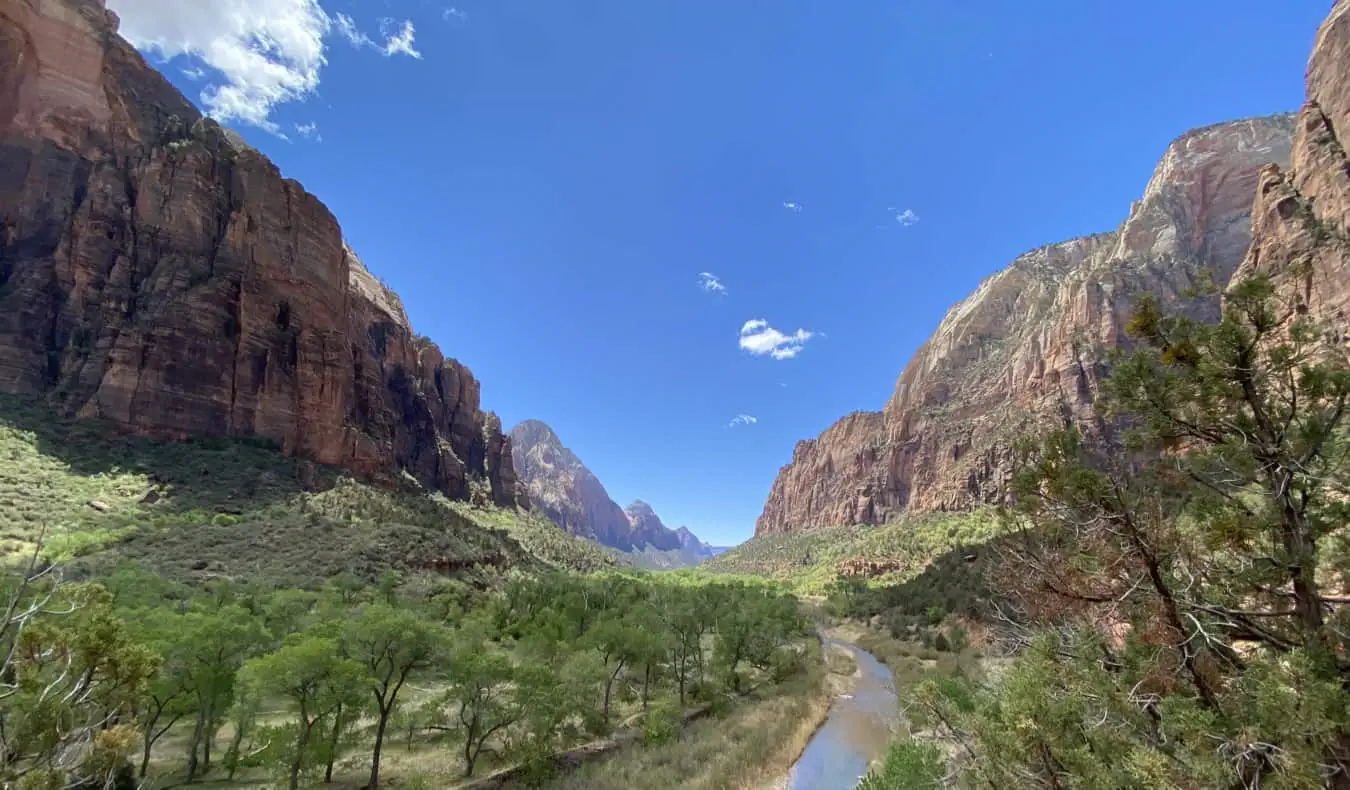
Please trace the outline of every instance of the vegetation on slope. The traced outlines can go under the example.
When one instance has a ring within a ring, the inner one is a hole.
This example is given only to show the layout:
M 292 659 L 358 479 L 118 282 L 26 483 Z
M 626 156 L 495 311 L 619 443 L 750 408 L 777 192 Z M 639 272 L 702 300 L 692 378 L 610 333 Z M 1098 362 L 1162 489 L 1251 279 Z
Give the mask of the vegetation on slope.
M 201 581 L 223 576 L 276 586 L 313 586 L 343 571 L 373 582 L 385 570 L 478 576 L 539 561 L 574 570 L 591 571 L 616 566 L 616 557 L 591 543 L 567 535 L 536 513 L 474 507 L 425 491 L 407 479 L 397 488 L 380 488 L 342 475 L 339 471 L 283 456 L 266 443 L 206 439 L 185 443 L 159 442 L 118 435 L 102 422 L 58 417 L 42 404 L 0 396 L 0 555 L 22 556 L 42 538 L 47 559 L 70 562 L 82 573 L 99 573 L 129 559 L 176 579 Z
M 1000 533 L 1000 522 L 994 511 L 988 509 L 967 513 L 929 514 L 879 526 L 863 525 L 829 527 L 798 532 L 758 536 L 704 563 L 700 568 L 713 573 L 751 574 L 780 581 L 802 592 L 823 593 L 838 579 L 841 564 L 849 560 L 876 561 L 888 569 L 873 578 L 874 583 L 884 585 L 899 584 L 922 572 L 932 560 L 954 550 L 981 544 Z

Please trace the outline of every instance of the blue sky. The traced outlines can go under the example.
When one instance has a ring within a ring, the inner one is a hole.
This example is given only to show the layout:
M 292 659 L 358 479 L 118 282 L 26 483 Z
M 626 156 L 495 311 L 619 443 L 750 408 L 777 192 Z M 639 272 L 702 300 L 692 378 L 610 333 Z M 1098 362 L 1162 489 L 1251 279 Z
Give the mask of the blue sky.
M 1141 0 L 1127 5 L 1063 0 L 849 0 L 845 2 L 737 0 L 387 0 L 376 2 L 293 0 L 110 0 L 128 34 L 188 94 L 210 107 L 329 205 L 363 260 L 402 295 L 414 326 L 470 367 L 483 383 L 483 402 L 509 425 L 529 417 L 547 421 L 623 504 L 642 497 L 673 527 L 684 523 L 715 544 L 748 538 L 775 474 L 794 448 L 851 410 L 881 408 L 905 363 L 952 304 L 1026 248 L 1115 227 L 1141 192 L 1167 141 L 1194 126 L 1299 107 L 1306 59 L 1327 0 Z M 703 272 L 715 274 L 724 292 L 703 288 Z M 758 338 L 741 348 L 741 331 L 749 321 Z

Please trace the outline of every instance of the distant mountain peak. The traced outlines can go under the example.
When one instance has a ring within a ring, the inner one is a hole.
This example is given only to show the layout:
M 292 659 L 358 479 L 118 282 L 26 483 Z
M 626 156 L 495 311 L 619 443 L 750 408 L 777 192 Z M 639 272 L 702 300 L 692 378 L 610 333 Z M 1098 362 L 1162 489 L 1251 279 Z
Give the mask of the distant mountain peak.
M 565 531 L 623 552 L 664 552 L 678 555 L 675 559 L 667 557 L 661 561 L 686 565 L 712 555 L 689 529 L 673 530 L 665 526 L 650 504 L 638 498 L 624 510 L 614 502 L 601 482 L 544 421 L 530 419 L 522 422 L 510 430 L 514 466 L 533 504 Z

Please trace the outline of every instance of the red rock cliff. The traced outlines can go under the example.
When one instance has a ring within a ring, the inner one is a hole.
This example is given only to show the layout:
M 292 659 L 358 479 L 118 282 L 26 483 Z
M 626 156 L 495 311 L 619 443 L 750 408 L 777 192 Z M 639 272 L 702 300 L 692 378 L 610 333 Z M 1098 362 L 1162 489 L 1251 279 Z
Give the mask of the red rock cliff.
M 1350 128 L 1350 0 L 1339 0 L 1319 30 L 1308 68 L 1308 99 L 1299 115 L 1291 160 L 1287 171 L 1273 165 L 1263 170 L 1253 213 L 1253 243 L 1241 271 L 1271 274 L 1287 293 L 1314 314 L 1344 329 L 1350 320 L 1350 162 L 1345 145 Z
M 176 440 L 199 434 L 266 437 L 288 452 L 378 478 L 402 471 L 457 498 L 467 498 L 476 480 L 503 506 L 524 501 L 499 420 L 479 408 L 479 384 L 468 370 L 413 333 L 397 297 L 374 278 L 344 243 L 339 224 L 324 205 L 262 156 L 200 113 L 116 34 L 117 20 L 96 0 L 0 0 L 0 391 L 44 395 L 66 411 L 107 418 L 135 433 Z
M 1135 297 L 1146 290 L 1172 302 L 1209 272 L 1222 284 L 1238 269 L 1251 240 L 1250 207 L 1263 166 L 1289 161 L 1294 122 L 1290 115 L 1215 125 L 1188 133 L 1170 145 L 1142 196 L 1117 231 L 1051 245 L 1025 254 L 983 282 L 971 296 L 953 308 L 905 368 L 884 411 L 852 413 L 813 440 L 798 443 L 791 463 L 781 469 L 755 528 L 757 535 L 825 525 L 886 522 L 908 512 L 960 509 L 1000 499 L 1009 473 L 1009 437 L 1025 421 L 1092 420 L 1092 402 L 1104 370 L 1104 352 L 1119 344 Z M 1218 299 L 1197 308 L 1217 315 Z

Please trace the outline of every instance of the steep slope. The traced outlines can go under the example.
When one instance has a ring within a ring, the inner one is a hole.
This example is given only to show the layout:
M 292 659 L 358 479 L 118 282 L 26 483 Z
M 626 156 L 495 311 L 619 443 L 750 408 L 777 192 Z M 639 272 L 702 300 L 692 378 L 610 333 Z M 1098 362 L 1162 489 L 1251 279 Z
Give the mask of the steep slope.
M 1291 115 L 1221 124 L 1192 131 L 1171 143 L 1142 196 L 1117 231 L 1046 246 L 1022 255 L 1007 268 L 985 280 L 970 297 L 953 307 L 901 374 L 893 396 L 881 412 L 857 412 L 842 419 L 816 439 L 798 443 L 791 462 L 780 471 L 756 526 L 756 535 L 820 526 L 888 522 L 906 513 L 970 508 L 999 498 L 1008 474 L 1008 436 L 1026 420 L 1088 421 L 1107 350 L 1120 344 L 1135 295 L 1156 292 L 1167 305 L 1204 280 L 1208 272 L 1219 285 L 1228 281 L 1249 247 L 1252 197 L 1264 165 L 1288 162 L 1295 123 Z M 1217 316 L 1217 296 L 1195 309 Z
M 1289 170 L 1272 165 L 1262 170 L 1252 218 L 1253 242 L 1240 271 L 1246 273 L 1262 272 L 1273 276 L 1300 311 L 1310 312 L 1344 329 L 1350 321 L 1350 159 L 1347 155 L 1345 135 L 1350 126 L 1350 0 L 1339 0 L 1319 30 L 1307 73 L 1307 100 L 1299 115 Z
M 65 413 L 104 418 L 137 435 L 176 440 L 201 435 L 268 438 L 288 454 L 346 468 L 369 478 L 394 480 L 402 471 L 458 500 L 474 497 L 513 507 L 524 502 L 498 418 L 480 408 L 478 383 L 468 370 L 413 333 L 398 298 L 371 275 L 344 242 L 338 222 L 321 202 L 195 108 L 116 34 L 117 20 L 98 0 L 8 0 L 0 5 L 0 391 L 45 398 Z
M 665 568 L 692 565 L 713 554 L 686 526 L 676 530 L 667 528 L 649 504 L 638 500 L 624 510 L 613 501 L 600 481 L 545 423 L 528 419 L 510 430 L 515 466 L 527 490 L 531 503 L 567 532 L 633 555 L 638 564 L 646 567 Z

